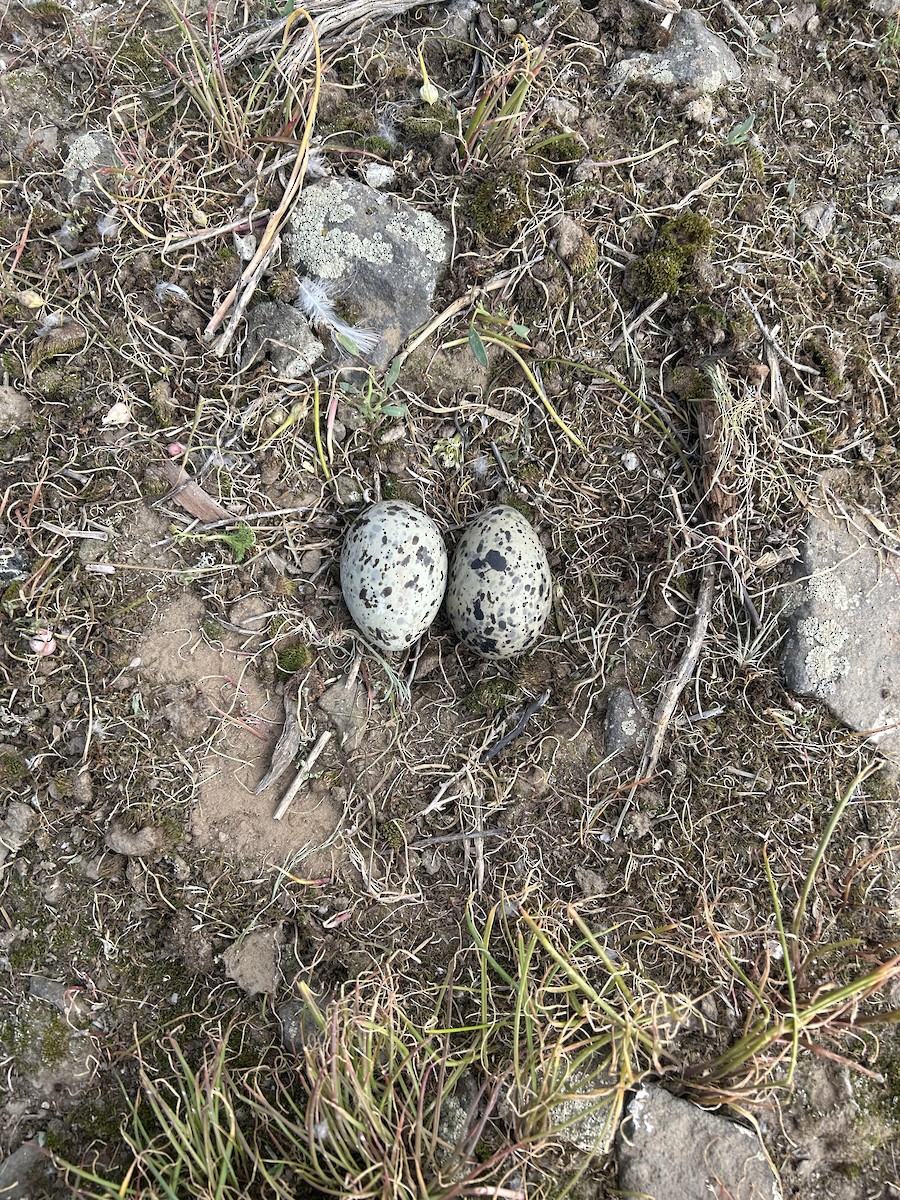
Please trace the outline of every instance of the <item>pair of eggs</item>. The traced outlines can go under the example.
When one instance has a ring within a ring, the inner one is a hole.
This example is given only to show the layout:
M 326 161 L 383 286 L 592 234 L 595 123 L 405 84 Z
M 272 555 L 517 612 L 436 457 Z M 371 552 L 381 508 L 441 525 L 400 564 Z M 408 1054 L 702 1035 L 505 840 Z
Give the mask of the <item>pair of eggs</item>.
M 354 521 L 345 538 L 340 561 L 341 588 L 349 613 L 368 641 L 385 652 L 409 648 L 433 622 L 443 600 L 453 631 L 470 650 L 487 659 L 505 659 L 529 648 L 541 634 L 551 605 L 551 579 L 546 553 L 530 523 L 515 509 L 500 504 L 483 512 L 466 527 L 449 563 L 443 539 L 435 522 L 414 505 L 399 500 L 372 504 Z

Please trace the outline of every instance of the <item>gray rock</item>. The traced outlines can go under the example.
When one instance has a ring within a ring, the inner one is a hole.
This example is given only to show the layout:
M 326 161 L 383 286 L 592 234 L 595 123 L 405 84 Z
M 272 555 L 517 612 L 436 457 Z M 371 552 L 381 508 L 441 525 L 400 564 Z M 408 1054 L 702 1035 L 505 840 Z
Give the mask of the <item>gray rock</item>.
M 880 183 L 874 195 L 875 206 L 878 210 L 886 215 L 895 215 L 900 213 L 900 181 L 893 181 Z
M 30 401 L 14 387 L 7 385 L 0 385 L 0 433 L 7 434 L 30 426 L 32 419 L 32 407 Z
M 60 128 L 66 128 L 71 118 L 71 111 L 51 74 L 37 67 L 27 66 L 3 71 L 3 103 L 0 107 L 0 148 L 8 150 L 17 161 L 31 164 L 58 152 Z
M 33 1143 L 24 1143 L 0 1164 L 0 1196 L 5 1200 L 28 1200 L 44 1193 L 43 1185 L 55 1176 L 56 1172 L 49 1154 Z
M 618 1185 L 623 1192 L 655 1200 L 697 1200 L 709 1196 L 727 1196 L 732 1200 L 782 1200 L 775 1176 L 754 1133 L 725 1118 L 712 1114 L 653 1085 L 642 1085 L 631 1102 L 617 1138 Z
M 28 841 L 36 828 L 39 821 L 38 813 L 25 802 L 14 800 L 8 806 L 4 823 L 0 828 L 0 865 L 4 862 L 9 855 L 17 853 Z
M 627 686 L 616 686 L 611 690 L 608 699 L 604 728 L 604 735 L 606 754 L 612 754 L 625 752 L 644 746 L 648 724 L 648 716 L 644 707 L 633 695 Z
M 122 161 L 112 140 L 104 131 L 92 131 L 79 136 L 71 143 L 66 161 L 61 172 L 69 187 L 69 199 L 73 200 L 85 195 L 102 195 L 111 189 L 116 190 L 111 178 L 112 172 L 122 167 Z
M 690 88 L 705 94 L 714 94 L 729 84 L 739 82 L 743 75 L 737 59 L 724 41 L 708 29 L 701 15 L 695 11 L 684 9 L 675 16 L 671 28 L 671 40 L 663 50 L 655 53 L 639 52 L 618 62 L 610 71 L 610 86 L 615 89 L 628 83 L 646 83 L 665 89 Z
M 437 283 L 449 259 L 450 241 L 448 231 L 434 216 L 416 209 L 394 196 L 382 194 L 359 182 L 334 178 L 304 189 L 282 237 L 286 262 L 332 286 L 335 292 L 352 306 L 354 323 L 379 334 L 378 345 L 365 357 L 376 366 L 385 366 L 410 333 L 433 316 L 430 306 Z
M 166 847 L 168 840 L 165 831 L 158 827 L 146 826 L 136 831 L 132 831 L 120 823 L 112 823 L 105 836 L 105 843 L 108 849 L 115 853 L 131 858 L 154 857 Z
M 27 578 L 31 570 L 29 557 L 22 549 L 9 545 L 1 545 L 0 550 L 0 583 L 16 582 Z
M 900 0 L 869 0 L 869 8 L 874 14 L 888 18 L 893 17 L 900 16 Z
M 305 318 L 296 308 L 279 301 L 259 303 L 249 311 L 247 321 L 247 336 L 242 359 L 242 369 L 246 369 L 259 359 L 268 358 L 274 375 L 287 380 L 296 380 L 309 372 L 312 366 L 324 354 L 324 346 L 316 337 Z
M 317 702 L 320 709 L 327 714 L 340 737 L 342 747 L 351 751 L 358 749 L 361 744 L 367 720 L 368 707 L 364 691 L 358 683 L 342 679 L 327 689 Z
M 788 613 L 789 628 L 782 668 L 787 687 L 796 693 L 822 700 L 837 718 L 855 730 L 872 731 L 869 739 L 900 764 L 900 732 L 884 728 L 900 723 L 900 584 L 896 571 L 891 571 L 885 554 L 878 551 L 864 532 L 868 520 L 859 512 L 855 526 L 828 515 L 811 515 L 806 529 L 798 568 L 799 576 Z
M 273 994 L 277 990 L 279 977 L 277 948 L 281 932 L 275 927 L 262 927 L 251 931 L 230 946 L 222 955 L 222 960 L 227 976 L 236 982 L 249 997 L 259 994 Z

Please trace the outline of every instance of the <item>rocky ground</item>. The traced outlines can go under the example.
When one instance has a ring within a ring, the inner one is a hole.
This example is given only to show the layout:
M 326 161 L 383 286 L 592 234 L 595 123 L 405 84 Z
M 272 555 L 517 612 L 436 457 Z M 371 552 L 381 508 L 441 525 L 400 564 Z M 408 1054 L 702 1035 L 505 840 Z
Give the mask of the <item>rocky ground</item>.
M 900 282 L 900 13 L 894 0 L 607 0 L 527 5 L 324 0 L 307 12 L 287 7 L 41 0 L 5 7 L 0 24 L 0 457 L 2 685 L 0 696 L 1 1193 L 6 1196 L 654 1196 L 884 1200 L 900 1194 L 900 424 L 896 387 Z M 408 655 L 381 655 L 359 637 L 341 602 L 337 564 L 345 529 L 368 501 L 407 499 L 433 516 L 451 547 L 470 518 L 499 501 L 523 512 L 546 547 L 554 582 L 551 618 L 534 652 L 489 663 L 458 645 L 443 614 Z

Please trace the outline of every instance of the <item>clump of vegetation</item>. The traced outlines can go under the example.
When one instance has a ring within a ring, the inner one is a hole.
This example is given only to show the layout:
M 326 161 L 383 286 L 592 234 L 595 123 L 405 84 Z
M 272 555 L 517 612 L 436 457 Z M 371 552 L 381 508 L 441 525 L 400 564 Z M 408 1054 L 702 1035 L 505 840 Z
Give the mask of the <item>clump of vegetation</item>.
M 84 390 L 84 381 L 80 372 L 76 370 L 67 370 L 56 365 L 47 367 L 34 374 L 34 387 L 50 401 L 71 401 L 83 396 Z
M 14 789 L 28 777 L 28 771 L 24 761 L 20 755 L 12 751 L 6 751 L 0 754 L 0 787 Z
M 629 265 L 626 279 L 629 289 L 641 300 L 652 301 L 667 293 L 670 297 L 678 292 L 691 272 L 709 252 L 713 242 L 713 228 L 708 219 L 700 214 L 685 212 L 663 226 L 653 249 L 633 260 Z
M 278 674 L 283 679 L 287 679 L 298 672 L 307 668 L 311 664 L 313 656 L 309 647 L 301 641 L 277 650 L 276 659 Z
M 817 335 L 812 335 L 806 339 L 803 345 L 803 349 L 814 366 L 820 371 L 822 379 L 831 395 L 836 396 L 840 394 L 846 386 L 846 380 L 843 373 L 843 366 L 840 354 L 822 337 Z
M 514 697 L 516 688 L 509 681 L 499 678 L 480 681 L 466 699 L 465 704 L 469 711 L 477 715 L 487 715 L 492 716 L 499 712 Z
M 471 215 L 476 228 L 490 237 L 506 239 L 528 215 L 526 184 L 521 175 L 515 172 L 508 172 L 499 176 L 485 179 L 477 188 L 471 201 Z

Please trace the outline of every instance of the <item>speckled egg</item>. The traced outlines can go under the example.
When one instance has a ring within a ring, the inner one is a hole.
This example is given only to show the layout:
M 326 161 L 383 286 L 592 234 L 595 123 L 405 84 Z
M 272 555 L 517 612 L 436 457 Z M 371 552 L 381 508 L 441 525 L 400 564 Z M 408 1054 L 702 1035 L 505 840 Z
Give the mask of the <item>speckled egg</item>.
M 551 604 L 551 576 L 545 551 L 530 523 L 515 509 L 500 505 L 483 512 L 465 529 L 452 558 L 447 589 L 446 609 L 451 625 L 462 642 L 480 656 L 490 659 L 507 658 L 528 649 L 542 632 Z
M 344 600 L 355 623 L 373 645 L 385 651 L 403 650 L 412 645 L 434 620 L 444 595 L 447 578 L 447 554 L 439 528 L 425 513 L 411 504 L 400 501 L 386 501 L 372 505 L 363 511 L 348 530 L 341 553 L 340 576 Z

